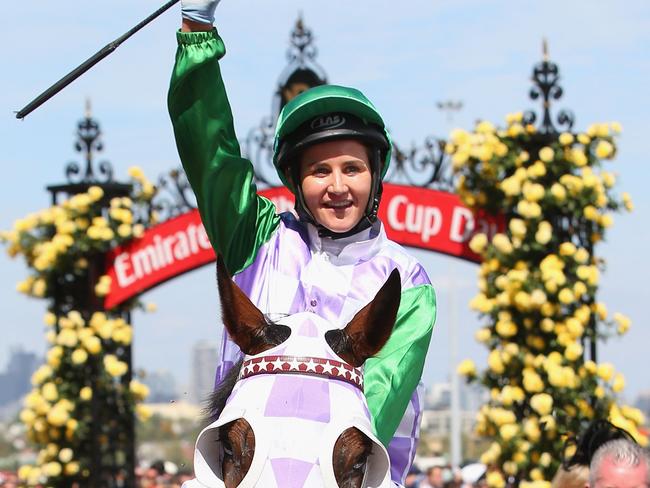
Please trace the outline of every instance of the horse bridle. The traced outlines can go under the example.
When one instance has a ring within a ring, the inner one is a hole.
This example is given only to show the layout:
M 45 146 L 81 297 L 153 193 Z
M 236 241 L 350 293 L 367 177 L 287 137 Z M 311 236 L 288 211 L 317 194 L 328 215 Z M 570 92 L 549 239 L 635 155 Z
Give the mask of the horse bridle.
M 239 380 L 263 374 L 303 374 L 324 377 L 343 381 L 356 387 L 363 392 L 364 381 L 363 376 L 363 371 L 339 360 L 314 357 L 278 355 L 270 355 L 247 359 L 243 362 L 238 379 Z

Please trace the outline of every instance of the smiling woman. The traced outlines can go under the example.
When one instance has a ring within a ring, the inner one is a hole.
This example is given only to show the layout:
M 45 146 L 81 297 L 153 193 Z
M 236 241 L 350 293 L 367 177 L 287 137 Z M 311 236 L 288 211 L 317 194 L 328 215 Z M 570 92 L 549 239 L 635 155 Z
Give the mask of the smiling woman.
M 343 140 L 322 143 L 307 148 L 301 157 L 300 170 L 300 182 L 304 199 L 308 210 L 316 221 L 333 232 L 340 233 L 348 232 L 362 219 L 368 203 L 372 181 L 367 148 L 362 144 L 354 140 Z

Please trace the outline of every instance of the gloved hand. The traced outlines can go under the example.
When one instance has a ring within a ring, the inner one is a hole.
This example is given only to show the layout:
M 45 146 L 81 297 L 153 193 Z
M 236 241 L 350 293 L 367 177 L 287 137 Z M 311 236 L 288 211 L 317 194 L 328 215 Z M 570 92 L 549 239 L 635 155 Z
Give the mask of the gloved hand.
M 214 11 L 221 0 L 181 0 L 181 9 L 183 18 L 197 22 L 212 24 L 215 20 L 214 15 Z

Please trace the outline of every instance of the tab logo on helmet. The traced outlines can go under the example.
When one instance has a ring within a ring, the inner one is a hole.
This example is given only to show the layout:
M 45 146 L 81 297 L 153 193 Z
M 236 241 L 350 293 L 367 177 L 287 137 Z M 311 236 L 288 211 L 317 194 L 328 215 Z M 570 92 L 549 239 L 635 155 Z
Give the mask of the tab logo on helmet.
M 316 118 L 312 120 L 310 126 L 312 130 L 320 130 L 331 129 L 339 127 L 346 123 L 345 117 L 338 115 L 324 115 Z

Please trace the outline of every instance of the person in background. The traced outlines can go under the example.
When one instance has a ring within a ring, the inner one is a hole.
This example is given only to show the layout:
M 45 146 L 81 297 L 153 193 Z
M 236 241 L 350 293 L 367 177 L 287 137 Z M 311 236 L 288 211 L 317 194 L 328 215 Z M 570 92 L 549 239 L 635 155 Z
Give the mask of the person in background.
M 591 461 L 588 488 L 650 488 L 650 455 L 631 439 L 623 438 L 607 442 L 597 449 Z
M 427 477 L 422 482 L 419 486 L 419 488 L 444 488 L 444 475 L 442 466 L 431 466 L 427 471 Z
M 589 481 L 589 467 L 585 465 L 573 465 L 575 466 L 568 467 L 560 466 L 551 483 L 551 488 L 585 488 Z

